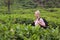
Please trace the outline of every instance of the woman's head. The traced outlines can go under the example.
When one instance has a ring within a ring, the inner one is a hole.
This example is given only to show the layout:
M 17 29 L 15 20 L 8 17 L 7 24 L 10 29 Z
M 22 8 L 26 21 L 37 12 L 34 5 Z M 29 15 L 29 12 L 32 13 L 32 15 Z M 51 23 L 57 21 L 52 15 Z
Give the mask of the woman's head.
M 36 11 L 35 12 L 35 17 L 38 18 L 40 17 L 40 11 L 38 10 Z

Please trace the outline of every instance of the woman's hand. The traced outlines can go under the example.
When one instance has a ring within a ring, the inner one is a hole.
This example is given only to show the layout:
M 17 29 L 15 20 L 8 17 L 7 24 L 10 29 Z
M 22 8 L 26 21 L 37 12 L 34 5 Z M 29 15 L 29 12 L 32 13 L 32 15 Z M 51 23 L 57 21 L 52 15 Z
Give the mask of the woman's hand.
M 38 24 L 45 27 L 45 25 L 44 21 L 40 20 L 39 19 Z

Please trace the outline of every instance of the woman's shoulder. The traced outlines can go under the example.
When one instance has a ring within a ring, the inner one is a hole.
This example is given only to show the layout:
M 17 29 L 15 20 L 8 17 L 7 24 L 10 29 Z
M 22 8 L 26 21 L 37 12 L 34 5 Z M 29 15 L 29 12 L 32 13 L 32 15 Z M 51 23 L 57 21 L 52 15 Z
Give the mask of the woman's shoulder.
M 40 20 L 43 20 L 43 18 L 40 18 Z

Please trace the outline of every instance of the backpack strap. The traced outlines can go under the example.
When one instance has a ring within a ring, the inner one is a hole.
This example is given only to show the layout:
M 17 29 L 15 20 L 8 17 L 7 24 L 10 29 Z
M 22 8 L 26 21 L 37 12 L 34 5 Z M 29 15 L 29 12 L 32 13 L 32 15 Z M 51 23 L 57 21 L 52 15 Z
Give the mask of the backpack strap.
M 48 26 L 48 22 L 43 18 L 44 23 L 45 21 L 46 26 Z

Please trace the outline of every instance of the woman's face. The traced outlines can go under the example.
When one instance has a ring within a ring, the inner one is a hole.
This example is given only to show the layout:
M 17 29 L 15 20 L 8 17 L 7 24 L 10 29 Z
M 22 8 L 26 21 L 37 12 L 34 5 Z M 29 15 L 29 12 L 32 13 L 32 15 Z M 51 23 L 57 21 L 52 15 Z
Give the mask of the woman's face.
M 39 13 L 35 13 L 35 17 L 38 18 L 40 17 L 40 14 Z

